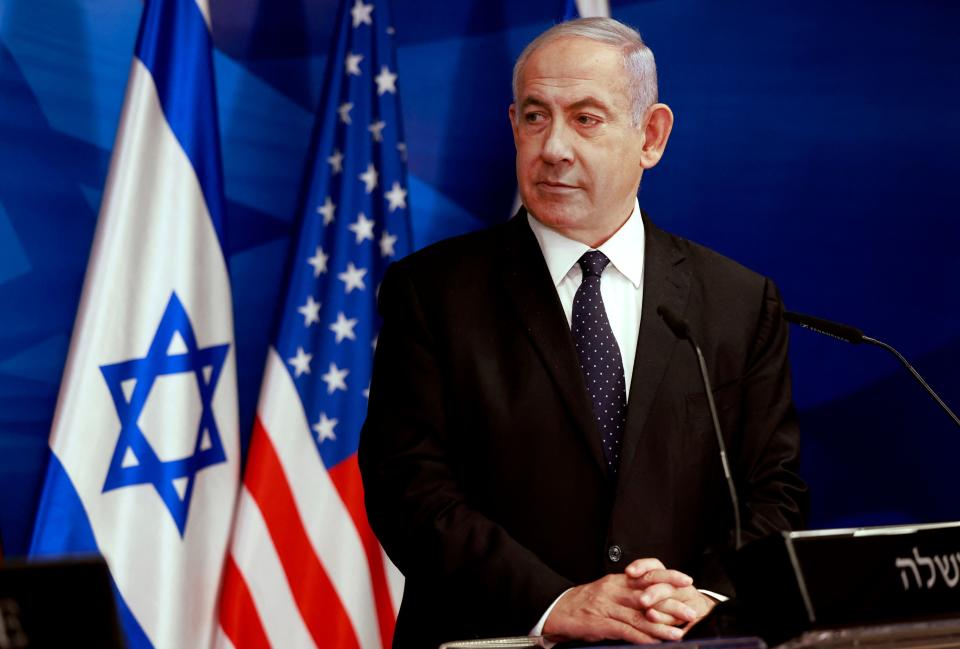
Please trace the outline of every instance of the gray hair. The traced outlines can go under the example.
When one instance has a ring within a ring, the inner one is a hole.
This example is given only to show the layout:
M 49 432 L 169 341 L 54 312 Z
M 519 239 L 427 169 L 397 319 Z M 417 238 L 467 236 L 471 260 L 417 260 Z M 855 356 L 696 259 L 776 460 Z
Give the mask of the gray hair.
M 624 67 L 629 79 L 633 124 L 639 126 L 647 109 L 658 100 L 657 78 L 655 60 L 652 52 L 635 29 L 611 18 L 599 17 L 591 17 L 573 20 L 556 25 L 541 34 L 525 48 L 516 61 L 513 71 L 512 85 L 514 102 L 516 103 L 519 89 L 520 76 L 529 58 L 535 50 L 556 40 L 567 37 L 579 37 L 619 47 L 623 56 Z

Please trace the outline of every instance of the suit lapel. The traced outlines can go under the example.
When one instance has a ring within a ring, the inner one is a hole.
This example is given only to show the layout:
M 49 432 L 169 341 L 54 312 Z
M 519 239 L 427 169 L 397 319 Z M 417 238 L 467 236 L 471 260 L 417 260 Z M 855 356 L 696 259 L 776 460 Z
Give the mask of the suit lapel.
M 659 229 L 644 216 L 644 224 L 646 236 L 644 270 L 644 287 L 642 312 L 628 404 L 623 444 L 623 453 L 618 481 L 625 483 L 629 481 L 631 471 L 636 465 L 634 459 L 642 431 L 670 360 L 678 341 L 656 312 L 660 305 L 671 306 L 676 313 L 684 313 L 690 286 L 690 279 L 683 265 L 684 256 L 670 235 Z
M 502 278 L 504 288 L 526 331 L 578 428 L 582 433 L 599 470 L 606 474 L 606 467 L 599 434 L 568 324 L 538 243 L 527 222 L 526 211 L 522 210 L 506 225 L 501 261 L 498 265 Z

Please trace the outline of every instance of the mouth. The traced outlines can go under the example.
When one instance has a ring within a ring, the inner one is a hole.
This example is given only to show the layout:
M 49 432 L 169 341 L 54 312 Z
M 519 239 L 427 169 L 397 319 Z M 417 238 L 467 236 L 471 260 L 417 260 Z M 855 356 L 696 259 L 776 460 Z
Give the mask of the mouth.
M 565 193 L 574 191 L 579 189 L 578 186 L 556 181 L 540 181 L 536 184 L 542 191 L 558 193 Z

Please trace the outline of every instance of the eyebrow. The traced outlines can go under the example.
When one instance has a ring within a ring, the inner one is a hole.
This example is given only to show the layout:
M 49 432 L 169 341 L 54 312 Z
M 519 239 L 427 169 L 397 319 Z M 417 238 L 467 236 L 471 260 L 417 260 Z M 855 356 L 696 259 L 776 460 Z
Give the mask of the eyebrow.
M 585 108 L 596 108 L 606 113 L 611 112 L 607 104 L 596 98 L 591 96 L 577 101 L 568 106 L 568 110 L 579 110 Z
M 565 106 L 565 110 L 570 111 L 580 110 L 586 108 L 595 108 L 609 114 L 611 111 L 608 105 L 602 101 L 592 96 L 589 96 Z M 527 97 L 520 103 L 521 110 L 525 109 L 530 106 L 535 106 L 543 108 L 549 108 L 548 104 L 544 101 L 536 97 Z
M 526 107 L 534 106 L 544 108 L 548 108 L 547 103 L 535 97 L 527 97 L 521 102 L 520 106 L 521 110 L 528 108 Z

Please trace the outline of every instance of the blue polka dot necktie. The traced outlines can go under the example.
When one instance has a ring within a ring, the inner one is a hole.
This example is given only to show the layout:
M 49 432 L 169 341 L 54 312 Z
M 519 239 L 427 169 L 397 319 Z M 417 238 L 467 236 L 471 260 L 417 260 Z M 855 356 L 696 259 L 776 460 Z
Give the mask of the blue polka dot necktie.
M 583 273 L 583 280 L 574 297 L 571 329 L 588 391 L 592 400 L 594 414 L 601 438 L 604 456 L 611 476 L 615 476 L 619 465 L 621 445 L 626 413 L 626 401 L 624 371 L 620 351 L 607 316 L 600 289 L 602 273 L 610 261 L 601 251 L 588 251 L 578 261 Z

